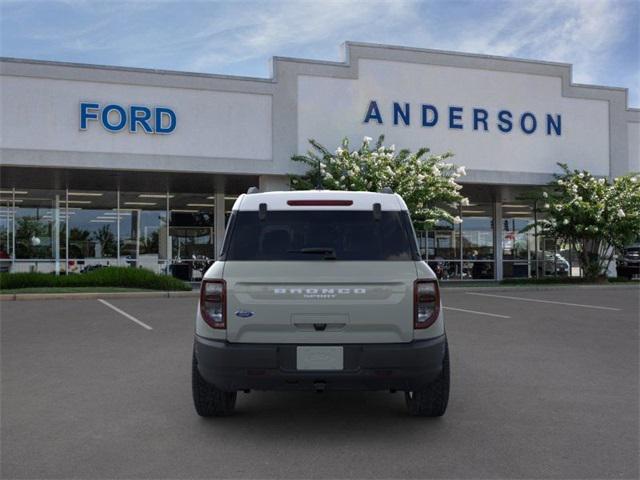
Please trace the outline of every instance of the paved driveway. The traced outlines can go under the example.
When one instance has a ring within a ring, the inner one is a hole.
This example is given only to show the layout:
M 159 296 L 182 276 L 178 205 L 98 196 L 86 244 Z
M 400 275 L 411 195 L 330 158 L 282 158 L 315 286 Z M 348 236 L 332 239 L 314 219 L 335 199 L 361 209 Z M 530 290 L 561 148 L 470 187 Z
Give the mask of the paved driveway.
M 444 291 L 452 368 L 451 400 L 446 416 L 438 420 L 407 417 L 401 393 L 240 393 L 235 417 L 205 420 L 194 415 L 190 393 L 190 364 L 195 298 L 86 300 L 15 301 L 1 303 L 2 478 L 200 478 L 211 477 L 312 478 L 337 477 L 382 478 L 638 478 L 638 330 L 639 290 L 626 288 L 564 288 L 554 290 L 449 288 Z

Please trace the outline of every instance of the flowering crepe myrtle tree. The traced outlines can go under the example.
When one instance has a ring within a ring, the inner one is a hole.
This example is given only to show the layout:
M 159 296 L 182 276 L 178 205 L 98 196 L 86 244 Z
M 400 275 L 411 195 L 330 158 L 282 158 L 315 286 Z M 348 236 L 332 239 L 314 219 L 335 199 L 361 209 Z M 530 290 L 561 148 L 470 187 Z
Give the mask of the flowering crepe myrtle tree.
M 604 178 L 597 178 L 586 171 L 570 170 L 566 164 L 558 163 L 562 170 L 542 193 L 542 197 L 538 203 L 544 205 L 540 210 L 546 217 L 538 221 L 539 234 L 552 237 L 571 245 L 578 253 L 579 263 L 583 270 L 585 278 L 592 280 L 604 275 L 616 251 L 635 240 L 640 234 L 640 174 L 630 174 L 616 178 L 612 182 Z
M 428 228 L 440 220 L 448 221 L 456 224 L 461 223 L 460 217 L 452 215 L 442 207 L 446 205 L 469 205 L 469 200 L 460 193 L 462 186 L 455 181 L 466 173 L 465 168 L 456 166 L 448 161 L 454 154 L 448 152 L 441 155 L 429 155 L 429 148 L 422 148 L 413 153 L 406 149 L 396 151 L 395 146 L 383 146 L 385 136 L 381 135 L 373 146 L 371 137 L 365 137 L 359 148 L 351 150 L 348 139 L 344 138 L 340 146 L 333 153 L 313 139 L 308 140 L 313 148 L 304 155 L 293 156 L 292 160 L 306 164 L 311 168 L 303 175 L 290 175 L 290 184 L 293 189 L 300 190 L 319 188 L 334 190 L 361 191 L 380 191 L 386 186 L 402 196 L 410 211 L 415 227 Z

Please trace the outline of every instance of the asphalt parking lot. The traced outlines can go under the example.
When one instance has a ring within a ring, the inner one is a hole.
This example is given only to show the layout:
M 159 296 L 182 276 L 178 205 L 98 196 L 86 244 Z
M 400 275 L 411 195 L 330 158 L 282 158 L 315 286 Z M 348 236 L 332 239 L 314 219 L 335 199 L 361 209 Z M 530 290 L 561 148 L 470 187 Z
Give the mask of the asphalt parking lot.
M 80 300 L 14 301 L 1 303 L 1 402 L 2 478 L 396 478 L 638 478 L 639 418 L 638 387 L 639 367 L 638 344 L 639 289 L 624 287 L 588 288 L 565 287 L 552 290 L 451 288 L 443 290 L 452 366 L 451 398 L 446 416 L 438 420 L 408 417 L 401 393 L 239 393 L 237 413 L 234 417 L 204 420 L 196 416 L 191 403 L 190 370 L 195 298 Z

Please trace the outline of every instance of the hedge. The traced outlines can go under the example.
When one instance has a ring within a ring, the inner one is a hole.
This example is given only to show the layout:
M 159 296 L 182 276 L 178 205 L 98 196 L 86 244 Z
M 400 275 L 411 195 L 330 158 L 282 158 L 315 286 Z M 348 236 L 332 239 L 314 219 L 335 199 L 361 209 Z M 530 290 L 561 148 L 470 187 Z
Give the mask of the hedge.
M 186 291 L 191 290 L 191 286 L 171 276 L 157 274 L 149 270 L 127 267 L 104 267 L 83 274 L 58 275 L 43 273 L 0 273 L 0 289 L 15 289 L 35 287 L 115 287 L 136 288 L 171 291 Z

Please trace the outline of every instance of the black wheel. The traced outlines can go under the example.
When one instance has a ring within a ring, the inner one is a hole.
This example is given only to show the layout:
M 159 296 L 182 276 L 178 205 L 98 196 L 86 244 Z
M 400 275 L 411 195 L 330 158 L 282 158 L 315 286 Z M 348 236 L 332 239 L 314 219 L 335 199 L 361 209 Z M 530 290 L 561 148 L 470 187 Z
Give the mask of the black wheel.
M 192 363 L 192 391 L 194 404 L 197 414 L 203 417 L 222 416 L 227 416 L 232 414 L 234 410 L 237 396 L 237 392 L 225 392 L 206 382 L 199 373 L 194 352 Z
M 442 370 L 439 376 L 422 390 L 405 392 L 405 398 L 407 407 L 410 414 L 414 416 L 436 417 L 441 416 L 445 413 L 448 402 L 450 382 L 450 371 L 448 345 L 445 348 Z

